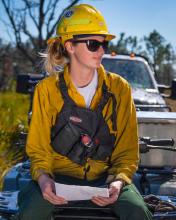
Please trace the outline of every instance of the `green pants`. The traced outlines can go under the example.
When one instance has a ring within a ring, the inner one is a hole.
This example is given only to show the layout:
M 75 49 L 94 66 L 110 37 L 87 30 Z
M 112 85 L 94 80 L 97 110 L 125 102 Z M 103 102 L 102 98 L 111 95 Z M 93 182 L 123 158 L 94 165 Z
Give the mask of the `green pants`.
M 19 194 L 18 200 L 19 210 L 19 215 L 18 220 L 51 220 L 52 214 L 54 207 L 51 203 L 43 199 L 40 189 L 38 185 L 35 181 L 31 181 L 27 186 L 23 188 Z M 109 206 L 112 210 L 112 211 L 117 217 L 117 219 L 124 220 L 152 220 L 152 215 L 144 202 L 142 197 L 137 190 L 133 184 L 124 187 L 117 201 L 113 205 Z M 68 177 L 65 181 L 61 181 L 66 177 L 59 179 L 59 183 L 64 183 L 82 185 L 99 186 L 98 182 L 94 181 L 90 182 L 87 182 L 80 180 L 73 178 Z M 97 206 L 90 201 L 88 202 L 92 206 Z M 84 202 L 81 203 L 84 204 Z

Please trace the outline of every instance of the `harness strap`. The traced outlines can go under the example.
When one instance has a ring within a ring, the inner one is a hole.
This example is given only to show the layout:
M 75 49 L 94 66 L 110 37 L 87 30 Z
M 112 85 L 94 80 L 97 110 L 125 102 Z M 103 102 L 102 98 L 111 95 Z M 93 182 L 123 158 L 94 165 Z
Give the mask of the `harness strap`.
M 117 118 L 116 110 L 116 106 L 117 104 L 115 96 L 112 92 L 108 91 L 107 87 L 105 83 L 106 82 L 103 82 L 102 91 L 102 98 L 97 108 L 97 110 L 100 114 L 101 113 L 104 107 L 107 103 L 110 97 L 112 98 L 113 105 L 113 109 L 111 118 L 113 125 L 113 130 L 116 131 L 117 131 L 116 116 Z M 109 74 L 108 71 L 107 74 Z
M 102 91 L 102 97 L 98 105 L 97 110 L 99 113 L 102 112 L 102 111 L 104 107 L 107 103 L 110 97 L 110 93 L 108 92 L 107 87 L 105 83 L 106 82 L 103 82 Z
M 110 97 L 112 98 L 113 106 L 113 110 L 111 118 L 112 120 L 113 126 L 113 130 L 115 131 L 117 130 L 116 119 L 116 100 L 114 94 L 108 91 L 107 87 L 104 81 L 103 80 L 102 93 L 102 97 L 99 103 L 97 108 L 98 114 L 102 114 L 102 112 Z M 70 104 L 72 106 L 76 106 L 76 104 L 73 99 L 71 99 L 68 93 L 68 89 L 65 81 L 63 72 L 61 72 L 59 78 L 59 83 L 60 89 L 62 96 L 66 101 L 67 99 L 67 104 Z M 108 72 L 107 74 L 109 74 Z
M 59 76 L 59 81 L 60 91 L 62 96 L 64 100 L 66 100 L 67 105 L 70 104 L 68 105 L 76 106 L 76 104 L 73 99 L 71 99 L 68 93 L 68 89 L 66 85 L 66 82 L 65 81 L 63 72 L 61 72 Z
M 85 165 L 87 158 L 92 158 L 96 160 L 107 160 L 108 157 L 109 159 L 114 146 L 115 140 L 115 134 L 110 133 L 108 125 L 103 116 L 103 108 L 108 102 L 111 97 L 112 106 L 114 104 L 115 96 L 110 92 L 109 92 L 105 81 L 103 81 L 102 90 L 102 94 L 99 102 L 95 110 L 79 107 L 69 95 L 67 86 L 65 81 L 63 72 L 61 72 L 59 76 L 59 86 L 62 97 L 64 100 L 64 105 L 61 111 L 57 117 L 56 123 L 53 129 L 53 133 L 52 146 L 55 151 L 67 157 L 73 161 L 79 164 Z M 116 113 L 112 112 L 110 116 L 113 118 L 112 123 L 115 128 L 116 122 Z M 76 119 L 80 119 L 85 123 L 79 123 L 79 121 L 74 121 Z M 72 124 L 71 117 L 73 113 L 73 123 Z M 115 109 L 114 105 L 112 111 Z
M 115 131 L 117 131 L 117 126 L 116 119 L 117 115 L 116 112 L 116 108 L 117 104 L 116 99 L 113 93 L 111 93 L 111 95 L 113 103 L 113 110 L 112 115 L 113 129 Z

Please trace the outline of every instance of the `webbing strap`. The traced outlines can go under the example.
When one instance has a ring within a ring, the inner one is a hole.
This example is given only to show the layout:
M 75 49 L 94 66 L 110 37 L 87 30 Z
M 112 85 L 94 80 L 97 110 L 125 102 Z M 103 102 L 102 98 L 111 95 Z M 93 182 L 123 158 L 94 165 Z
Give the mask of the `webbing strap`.
M 116 100 L 114 94 L 108 91 L 107 87 L 104 81 L 103 80 L 102 93 L 102 97 L 98 105 L 97 110 L 98 114 L 102 114 L 102 112 L 110 97 L 112 98 L 113 104 L 112 118 L 113 126 L 113 130 L 115 131 L 117 130 L 116 119 Z M 61 72 L 59 78 L 59 84 L 61 93 L 64 100 L 66 100 L 65 104 L 66 103 L 72 106 L 76 106 L 76 104 L 73 99 L 71 99 L 68 93 L 68 89 L 65 81 L 63 72 Z
M 113 125 L 113 130 L 116 131 L 117 131 L 116 118 L 116 100 L 114 94 L 109 91 L 108 90 L 106 85 L 104 81 L 103 83 L 102 90 L 102 99 L 101 99 L 99 104 L 98 105 L 97 110 L 99 114 L 101 114 L 110 97 L 112 98 L 113 106 L 112 116 L 111 117 Z
M 108 92 L 107 87 L 105 83 L 106 82 L 103 82 L 102 91 L 102 97 L 98 105 L 97 110 L 97 111 L 102 112 L 102 111 L 104 107 L 107 103 L 110 97 L 110 93 Z
M 59 83 L 61 94 L 65 102 L 63 102 L 73 106 L 76 106 L 76 104 L 73 99 L 71 99 L 68 93 L 68 89 L 66 85 L 66 82 L 65 81 L 63 72 L 61 72 L 59 76 Z
M 117 125 L 116 121 L 117 119 L 116 108 L 117 104 L 116 99 L 113 93 L 110 94 L 112 94 L 111 98 L 112 96 L 113 106 L 112 118 L 113 126 L 113 130 L 116 131 L 117 131 Z

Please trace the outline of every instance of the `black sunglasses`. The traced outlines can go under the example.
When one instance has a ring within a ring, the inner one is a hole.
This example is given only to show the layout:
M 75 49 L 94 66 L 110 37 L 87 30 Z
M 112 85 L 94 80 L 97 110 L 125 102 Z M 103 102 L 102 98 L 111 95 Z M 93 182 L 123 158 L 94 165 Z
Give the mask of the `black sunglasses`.
M 76 43 L 86 43 L 87 49 L 92 52 L 96 52 L 102 45 L 102 47 L 104 50 L 106 52 L 108 48 L 108 41 L 105 41 L 101 42 L 96 40 L 92 40 L 88 39 L 89 40 L 74 40 L 71 42 Z

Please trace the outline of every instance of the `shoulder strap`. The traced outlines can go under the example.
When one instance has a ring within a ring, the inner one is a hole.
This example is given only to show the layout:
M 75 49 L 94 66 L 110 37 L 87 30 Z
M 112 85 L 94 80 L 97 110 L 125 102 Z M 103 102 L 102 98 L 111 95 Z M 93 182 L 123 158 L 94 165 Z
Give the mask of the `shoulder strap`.
M 116 112 L 116 108 L 117 104 L 115 96 L 112 92 L 108 91 L 107 85 L 106 84 L 104 80 L 102 88 L 102 97 L 99 104 L 98 105 L 97 110 L 100 114 L 103 110 L 103 109 L 107 103 L 110 97 L 112 98 L 113 106 L 113 110 L 111 119 L 113 124 L 113 130 L 116 131 L 117 131 L 117 127 L 116 120 L 117 116 Z M 109 75 L 109 72 L 107 72 L 107 75 Z
M 102 91 L 102 97 L 99 103 L 97 109 L 99 115 L 99 113 L 101 114 L 110 97 L 112 98 L 113 104 L 113 111 L 112 116 L 113 130 L 115 131 L 117 130 L 116 119 L 116 105 L 117 105 L 115 96 L 114 95 L 112 92 L 108 91 L 108 89 L 106 85 L 105 81 L 103 82 Z M 72 106 L 76 106 L 76 104 L 73 99 L 71 99 L 68 93 L 68 89 L 66 85 L 63 72 L 61 72 L 59 76 L 59 85 L 62 96 L 64 100 L 64 103 L 68 104 Z M 109 72 L 106 73 L 109 74 Z
M 113 129 L 115 131 L 117 131 L 117 122 L 116 124 L 117 119 L 116 108 L 117 104 L 115 96 L 112 92 L 111 95 L 113 103 L 113 111 L 112 115 Z
M 59 85 L 61 94 L 64 100 L 64 103 L 70 104 L 70 105 L 74 106 L 77 104 L 72 100 L 74 99 L 71 99 L 68 93 L 68 89 L 66 85 L 63 72 L 60 72 L 59 79 Z
M 104 107 L 107 103 L 111 95 L 108 90 L 106 85 L 104 81 L 103 83 L 102 90 L 102 97 L 97 107 L 97 111 L 102 112 L 102 111 Z

